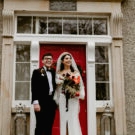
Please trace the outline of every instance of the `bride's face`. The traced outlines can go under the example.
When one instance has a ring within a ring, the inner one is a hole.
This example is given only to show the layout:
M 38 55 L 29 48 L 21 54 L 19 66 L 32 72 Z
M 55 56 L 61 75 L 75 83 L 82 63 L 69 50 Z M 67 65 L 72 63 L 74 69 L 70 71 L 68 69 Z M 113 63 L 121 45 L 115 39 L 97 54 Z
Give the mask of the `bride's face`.
M 64 65 L 65 66 L 70 66 L 72 62 L 72 59 L 70 55 L 66 55 L 63 60 L 62 62 Z

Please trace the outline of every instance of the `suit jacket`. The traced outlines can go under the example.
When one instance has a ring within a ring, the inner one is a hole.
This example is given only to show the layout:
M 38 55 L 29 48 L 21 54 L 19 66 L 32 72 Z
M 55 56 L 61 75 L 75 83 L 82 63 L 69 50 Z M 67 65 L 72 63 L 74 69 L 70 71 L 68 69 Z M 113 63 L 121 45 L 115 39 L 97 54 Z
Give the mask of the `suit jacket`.
M 53 90 L 51 97 L 49 94 L 49 84 L 46 72 L 44 68 L 42 67 L 43 68 L 35 69 L 33 72 L 31 80 L 31 85 L 32 99 L 32 103 L 34 100 L 38 100 L 41 107 L 43 108 L 54 107 L 55 109 L 56 105 L 56 104 L 54 100 L 53 99 L 54 94 L 56 86 L 55 79 L 55 70 L 52 69 L 51 71 L 52 77 L 53 88 L 54 92 Z

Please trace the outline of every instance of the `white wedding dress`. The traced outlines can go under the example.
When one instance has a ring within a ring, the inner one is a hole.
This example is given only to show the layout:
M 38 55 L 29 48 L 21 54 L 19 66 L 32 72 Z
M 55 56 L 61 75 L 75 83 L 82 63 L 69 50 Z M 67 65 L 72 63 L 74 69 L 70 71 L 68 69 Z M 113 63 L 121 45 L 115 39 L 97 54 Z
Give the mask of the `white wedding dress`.
M 56 74 L 56 83 L 59 84 L 55 93 L 54 98 L 54 99 L 59 106 L 60 118 L 60 135 L 66 135 L 66 130 L 68 126 L 68 135 L 82 135 L 81 126 L 80 127 L 79 116 L 80 108 L 79 99 L 84 99 L 85 94 L 84 90 L 84 86 L 82 85 L 81 84 L 80 92 L 80 96 L 78 97 L 73 98 L 68 100 L 68 111 L 66 111 L 66 100 L 65 95 L 61 92 L 62 88 L 62 86 L 61 82 L 64 81 L 59 79 L 61 75 L 60 74 Z

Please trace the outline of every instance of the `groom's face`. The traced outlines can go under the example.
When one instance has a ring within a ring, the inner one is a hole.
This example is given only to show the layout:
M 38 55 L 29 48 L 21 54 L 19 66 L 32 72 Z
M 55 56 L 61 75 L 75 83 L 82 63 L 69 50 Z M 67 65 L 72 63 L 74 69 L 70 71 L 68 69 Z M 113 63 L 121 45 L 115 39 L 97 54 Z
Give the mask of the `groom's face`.
M 52 66 L 53 60 L 52 56 L 45 56 L 43 60 L 42 59 L 42 64 L 43 62 L 44 66 L 48 67 L 48 68 Z

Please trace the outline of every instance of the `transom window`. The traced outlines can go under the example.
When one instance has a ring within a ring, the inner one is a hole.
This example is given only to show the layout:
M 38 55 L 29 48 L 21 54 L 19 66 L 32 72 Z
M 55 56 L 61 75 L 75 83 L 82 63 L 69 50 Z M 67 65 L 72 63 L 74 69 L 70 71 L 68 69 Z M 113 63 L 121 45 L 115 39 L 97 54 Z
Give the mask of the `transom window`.
M 82 35 L 108 35 L 108 18 L 106 17 L 59 17 L 41 16 L 17 16 L 17 34 L 63 34 Z

